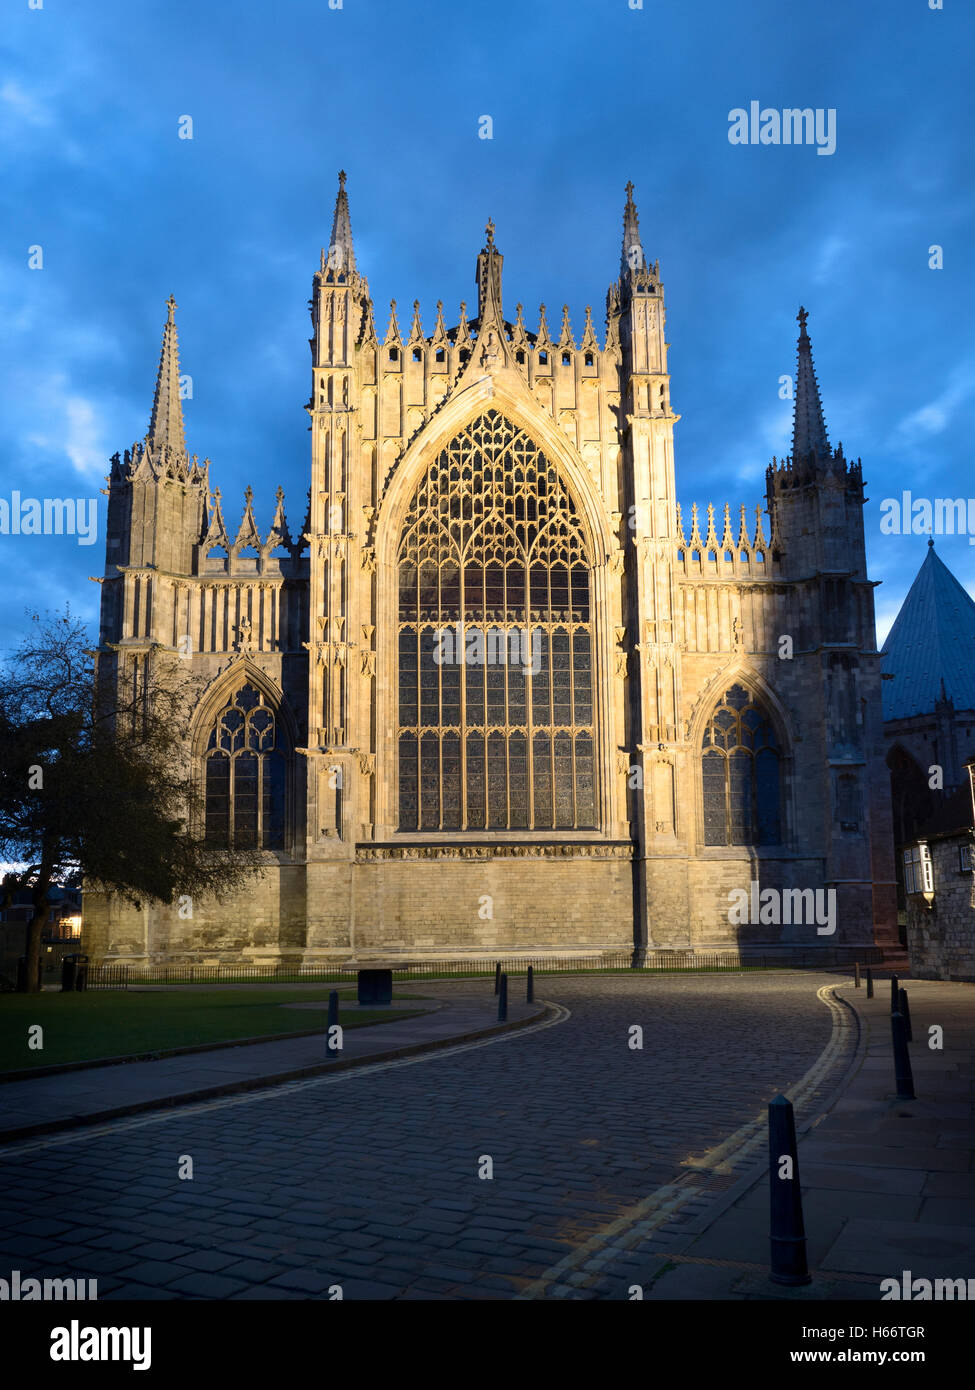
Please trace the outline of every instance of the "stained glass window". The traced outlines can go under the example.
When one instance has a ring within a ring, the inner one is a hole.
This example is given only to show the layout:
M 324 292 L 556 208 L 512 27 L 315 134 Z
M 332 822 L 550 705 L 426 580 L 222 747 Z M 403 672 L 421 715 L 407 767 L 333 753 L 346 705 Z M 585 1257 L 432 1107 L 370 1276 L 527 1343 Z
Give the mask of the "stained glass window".
M 205 758 L 205 838 L 211 845 L 223 847 L 280 849 L 284 847 L 285 827 L 285 756 L 280 741 L 276 716 L 263 694 L 248 684 L 237 691 L 217 717 L 209 737 Z
M 704 841 L 706 845 L 752 845 L 773 844 L 781 842 L 781 754 L 774 728 L 766 713 L 743 687 L 737 684 L 727 691 L 714 711 L 703 736 L 702 769 L 704 817 Z
M 575 507 L 557 471 L 528 436 L 496 411 L 488 411 L 460 433 L 428 468 L 407 511 L 399 549 L 399 826 L 404 831 L 594 828 L 596 820 L 593 702 L 593 639 L 589 560 Z

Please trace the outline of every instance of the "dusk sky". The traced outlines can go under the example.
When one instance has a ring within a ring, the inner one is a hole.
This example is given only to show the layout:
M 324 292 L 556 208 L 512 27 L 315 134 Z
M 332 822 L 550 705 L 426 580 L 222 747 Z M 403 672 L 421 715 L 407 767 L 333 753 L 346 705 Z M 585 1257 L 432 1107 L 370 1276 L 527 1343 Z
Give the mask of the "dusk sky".
M 880 534 L 884 498 L 973 496 L 971 442 L 975 432 L 975 350 L 971 328 L 975 195 L 970 114 L 975 6 L 956 0 L 932 11 L 927 0 L 740 0 L 648 0 L 634 11 L 625 0 L 498 0 L 490 6 L 384 0 L 283 0 L 275 5 L 214 1 L 6 0 L 0 92 L 0 496 L 99 498 L 98 539 L 0 535 L 0 649 L 16 645 L 28 607 L 72 608 L 94 620 L 103 560 L 107 460 L 147 432 L 167 295 L 176 295 L 182 370 L 193 377 L 193 398 L 184 404 L 189 450 L 210 457 L 232 535 L 251 483 L 260 527 L 267 530 L 279 481 L 293 531 L 302 523 L 309 472 L 307 298 L 330 228 L 339 167 L 346 169 L 358 268 L 368 277 L 382 337 L 393 297 L 405 332 L 417 297 L 427 334 L 440 297 L 451 325 L 463 298 L 475 313 L 474 262 L 490 215 L 504 259 L 505 312 L 521 300 L 532 331 L 543 300 L 555 334 L 566 302 L 578 341 L 588 303 L 602 339 L 606 288 L 618 274 L 625 182 L 633 179 L 646 254 L 659 260 L 666 295 L 680 502 L 753 507 L 764 498 L 766 464 L 790 450 L 792 402 L 780 399 L 780 378 L 795 371 L 796 310 L 805 304 L 830 438 L 864 463 L 868 557 L 883 637 L 927 551 L 925 537 Z M 729 112 L 751 105 L 835 109 L 836 148 L 729 143 Z M 938 555 L 975 592 L 975 547 L 965 535 L 938 539 Z M 478 138 L 482 116 L 493 118 L 493 140 Z M 192 117 L 193 139 L 178 139 L 183 116 Z M 943 269 L 930 269 L 931 247 L 942 247 Z

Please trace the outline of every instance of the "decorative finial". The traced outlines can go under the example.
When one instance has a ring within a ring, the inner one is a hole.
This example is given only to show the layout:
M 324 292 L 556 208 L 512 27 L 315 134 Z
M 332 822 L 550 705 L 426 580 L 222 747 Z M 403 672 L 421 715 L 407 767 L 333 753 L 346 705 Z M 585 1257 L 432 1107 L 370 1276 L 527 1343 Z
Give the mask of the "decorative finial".
M 933 538 L 929 538 L 927 544 L 929 548 L 934 548 L 935 543 Z
M 168 323 L 173 324 L 175 321 L 175 310 L 178 306 L 173 295 L 171 294 L 166 302 L 168 311 Z
M 494 236 L 495 226 L 493 219 L 489 218 L 485 229 L 487 236 L 487 244 L 489 248 L 494 246 Z
M 628 202 L 632 202 L 632 197 L 635 187 L 631 179 L 625 186 L 625 190 Z
M 797 321 L 800 325 L 801 333 L 805 336 L 806 329 L 806 325 L 808 318 L 808 312 L 801 306 L 797 316 Z
M 339 171 L 338 175 L 340 187 L 340 190 L 344 189 L 347 177 L 346 173 L 344 169 Z

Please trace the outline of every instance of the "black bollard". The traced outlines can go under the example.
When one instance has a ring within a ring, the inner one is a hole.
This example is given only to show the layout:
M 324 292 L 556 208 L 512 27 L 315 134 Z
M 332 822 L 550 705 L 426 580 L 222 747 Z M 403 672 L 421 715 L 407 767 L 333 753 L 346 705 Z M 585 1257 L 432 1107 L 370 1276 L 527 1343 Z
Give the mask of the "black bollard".
M 906 1022 L 901 1012 L 894 1012 L 891 1016 L 892 1037 L 898 1100 L 916 1099 L 907 1038 Z
M 533 966 L 528 964 L 527 971 L 527 976 L 526 999 L 528 1003 L 534 1002 L 534 981 Z
M 891 1013 L 899 1012 L 899 981 L 895 972 L 891 977 Z
M 333 1026 L 338 1024 L 339 1012 L 339 997 L 337 991 L 333 990 L 329 992 L 328 1013 L 327 1051 L 333 1055 L 338 1056 L 338 1048 L 333 1047 L 331 1030 Z
M 501 965 L 500 961 L 496 963 L 494 991 L 495 995 L 498 995 L 500 990 L 501 970 Z
M 854 966 L 854 984 L 856 989 L 859 989 L 861 985 L 860 967 L 859 962 L 856 962 Z
M 909 1003 L 908 997 L 906 989 L 900 988 L 899 993 L 900 1012 L 903 1016 L 905 1021 L 906 1035 L 908 1043 L 913 1042 L 913 1036 Z
M 874 996 L 874 985 L 873 981 L 872 970 L 868 967 L 866 974 L 866 997 L 871 1000 Z
M 498 1021 L 506 1021 L 508 1010 L 508 982 L 507 973 L 502 973 L 499 978 L 498 1005 Z
M 786 1097 L 779 1095 L 768 1105 L 769 1122 L 770 1236 L 771 1258 L 770 1280 L 779 1284 L 795 1286 L 811 1283 L 811 1277 L 808 1271 L 793 1107 Z

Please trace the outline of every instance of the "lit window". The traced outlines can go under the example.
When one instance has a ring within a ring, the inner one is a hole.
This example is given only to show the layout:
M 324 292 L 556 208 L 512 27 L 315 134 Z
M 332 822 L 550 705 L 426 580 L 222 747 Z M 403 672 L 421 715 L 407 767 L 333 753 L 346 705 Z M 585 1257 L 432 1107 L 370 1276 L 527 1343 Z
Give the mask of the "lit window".
M 904 865 L 905 891 L 907 895 L 933 893 L 933 870 L 929 847 L 922 842 L 904 851 Z

